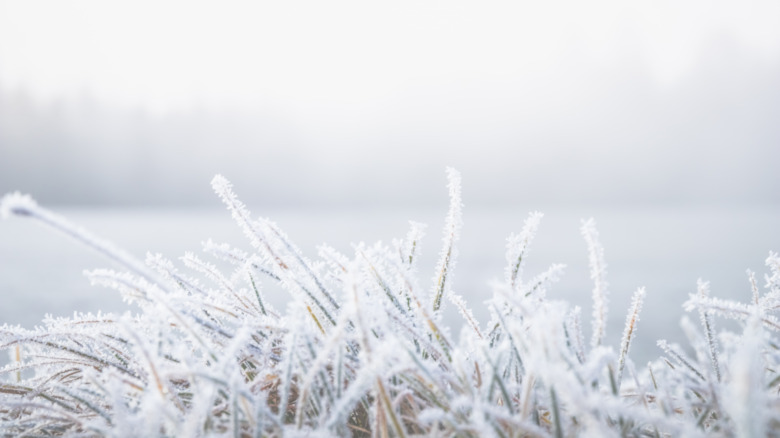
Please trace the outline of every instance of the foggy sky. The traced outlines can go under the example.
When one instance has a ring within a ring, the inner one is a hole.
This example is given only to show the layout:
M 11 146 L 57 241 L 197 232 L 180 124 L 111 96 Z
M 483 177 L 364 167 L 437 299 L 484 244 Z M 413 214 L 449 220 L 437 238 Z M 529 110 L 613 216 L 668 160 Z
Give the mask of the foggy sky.
M 424 34 L 398 41 L 386 33 L 403 31 L 390 26 L 367 37 L 381 38 L 382 45 L 369 45 L 365 51 L 332 52 L 350 57 L 316 55 L 321 58 L 280 63 L 283 58 L 314 57 L 317 52 L 300 49 L 319 36 L 304 34 L 299 42 L 277 48 L 280 58 L 252 60 L 254 68 L 270 70 L 281 91 L 275 92 L 273 80 L 254 89 L 249 82 L 239 82 L 232 92 L 243 97 L 218 99 L 205 91 L 182 100 L 144 86 L 125 89 L 86 68 L 81 82 L 58 81 L 56 71 L 47 81 L 36 75 L 34 59 L 23 70 L 24 57 L 14 57 L 13 42 L 6 41 L 0 51 L 0 193 L 18 189 L 48 203 L 102 205 L 216 205 L 208 183 L 216 172 L 230 178 L 245 201 L 281 205 L 319 204 L 324 205 L 445 203 L 444 166 L 456 166 L 464 175 L 464 199 L 471 204 L 567 203 L 632 204 L 780 204 L 780 52 L 771 45 L 763 51 L 727 29 L 705 32 L 697 45 L 674 63 L 655 63 L 650 48 L 673 50 L 674 40 L 665 45 L 644 45 L 642 38 L 663 36 L 622 29 L 600 41 L 579 42 L 576 33 L 561 43 L 519 41 L 516 54 L 511 43 L 496 36 L 450 39 Z M 417 44 L 442 51 L 418 52 L 401 66 L 363 64 L 402 59 L 398 52 Z M 230 64 L 218 75 L 195 77 L 193 88 L 231 81 Z M 159 74 L 186 79 L 187 71 L 172 68 Z M 449 37 L 466 31 L 457 28 L 444 31 Z M 508 67 L 501 58 L 521 57 Z M 548 52 L 557 59 L 544 65 Z M 446 15 L 437 25 L 448 25 Z M 50 56 L 40 48 L 39 58 Z

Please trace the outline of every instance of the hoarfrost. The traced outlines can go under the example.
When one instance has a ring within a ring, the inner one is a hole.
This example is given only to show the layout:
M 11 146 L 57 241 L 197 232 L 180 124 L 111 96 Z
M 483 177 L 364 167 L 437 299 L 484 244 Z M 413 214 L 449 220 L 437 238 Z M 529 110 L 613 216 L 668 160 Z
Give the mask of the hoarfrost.
M 525 262 L 543 214 L 533 212 L 507 241 L 505 277 L 487 302 L 492 319 L 485 325 L 475 317 L 469 302 L 452 290 L 461 220 L 460 174 L 448 168 L 450 203 L 433 290 L 421 287 L 415 271 L 425 226 L 412 222 L 407 237 L 388 246 L 357 244 L 351 257 L 323 244 L 316 259 L 309 259 L 277 225 L 266 219 L 253 219 L 224 176 L 216 176 L 211 184 L 253 246 L 249 253 L 207 240 L 203 253 L 231 266 L 226 273 L 210 260 L 188 253 L 176 263 L 157 254 L 147 255 L 146 264 L 17 193 L 0 200 L 1 215 L 27 216 L 70 236 L 119 263 L 123 270 L 96 270 L 85 273 L 93 284 L 114 289 L 136 306 L 125 314 L 75 314 L 70 318 L 47 318 L 35 329 L 4 325 L 0 329 L 0 346 L 10 358 L 0 370 L 0 435 L 7 436 L 407 436 L 768 436 L 780 427 L 780 356 L 777 352 L 780 258 L 772 252 L 766 260 L 768 271 L 763 295 L 752 272 L 748 274 L 753 297 L 748 304 L 710 297 L 708 284 L 701 282 L 684 307 L 699 314 L 703 326 L 683 323 L 693 350 L 659 341 L 663 356 L 643 369 L 635 369 L 629 355 L 645 293 L 643 288 L 635 291 L 618 351 L 604 344 L 607 322 L 606 264 L 593 220 L 582 223 L 593 283 L 593 335 L 589 352 L 584 346 L 580 308 L 555 300 L 553 287 L 565 268 L 559 263 L 523 282 Z M 293 298 L 283 313 L 272 309 L 263 296 L 263 282 L 277 282 Z M 450 300 L 466 321 L 458 341 L 440 318 L 442 303 Z M 715 317 L 734 318 L 746 326 L 742 336 L 714 328 Z

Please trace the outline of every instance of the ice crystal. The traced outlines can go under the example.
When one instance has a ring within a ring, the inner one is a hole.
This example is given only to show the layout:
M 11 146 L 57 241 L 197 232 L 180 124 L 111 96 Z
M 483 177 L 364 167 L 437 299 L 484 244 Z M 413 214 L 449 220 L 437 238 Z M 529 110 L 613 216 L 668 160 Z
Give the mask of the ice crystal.
M 644 288 L 640 288 L 633 295 L 630 309 L 627 315 L 625 327 L 621 343 L 617 375 L 617 385 L 620 386 L 622 379 L 623 371 L 631 342 L 634 337 L 637 326 L 639 315 L 645 296 L 645 292 Z
M 450 198 L 450 206 L 444 226 L 443 247 L 437 267 L 434 279 L 435 285 L 433 294 L 432 307 L 435 314 L 439 314 L 444 295 L 448 294 L 453 280 L 453 273 L 458 252 L 456 244 L 460 236 L 460 231 L 462 224 L 461 177 L 459 172 L 451 168 L 447 168 L 447 173 Z
M 600 345 L 605 335 L 606 327 L 608 304 L 608 284 L 606 280 L 606 263 L 604 257 L 604 251 L 599 241 L 598 234 L 595 226 L 595 222 L 592 218 L 582 223 L 581 231 L 587 243 L 591 273 L 591 278 L 594 282 L 594 286 L 592 294 L 593 300 L 593 313 L 591 347 L 594 348 Z
M 29 216 L 37 207 L 37 203 L 28 195 L 24 195 L 18 192 L 12 192 L 0 198 L 0 218 L 6 219 L 12 215 Z
M 524 258 L 527 254 L 531 243 L 537 232 L 543 214 L 539 212 L 533 212 L 526 220 L 520 234 L 512 234 L 507 240 L 507 249 L 506 256 L 507 262 L 506 275 L 505 273 L 507 283 L 514 289 L 522 277 L 522 270 L 525 260 Z

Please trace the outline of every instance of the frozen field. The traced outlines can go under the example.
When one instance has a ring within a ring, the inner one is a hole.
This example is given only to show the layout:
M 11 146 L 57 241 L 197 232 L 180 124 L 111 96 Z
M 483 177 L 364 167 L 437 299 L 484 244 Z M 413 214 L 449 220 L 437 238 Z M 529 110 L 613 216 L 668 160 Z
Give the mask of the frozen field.
M 610 285 L 610 317 L 607 341 L 617 348 L 631 294 L 639 285 L 647 287 L 647 296 L 631 357 L 639 363 L 657 355 L 655 341 L 659 338 L 680 339 L 679 318 L 684 314 L 681 305 L 695 289 L 697 277 L 711 281 L 713 296 L 746 300 L 751 294 L 744 270 L 751 268 L 763 278 L 764 260 L 770 250 L 780 251 L 780 208 L 574 209 L 548 208 L 528 260 L 526 279 L 554 263 L 568 264 L 564 279 L 551 290 L 550 297 L 566 299 L 583 307 L 583 316 L 589 329 L 591 283 L 588 274 L 586 245 L 579 233 L 580 218 L 595 217 L 605 251 Z M 113 291 L 90 286 L 81 273 L 85 269 L 111 267 L 111 263 L 67 238 L 30 221 L 14 218 L 0 222 L 0 321 L 32 327 L 47 313 L 66 316 L 76 311 L 122 311 L 128 309 Z M 141 258 L 148 250 L 175 259 L 186 251 L 200 252 L 200 242 L 210 238 L 249 250 L 249 246 L 226 212 L 219 210 L 133 210 L 57 209 L 75 222 L 112 241 Z M 316 256 L 316 246 L 325 242 L 350 255 L 350 242 L 388 241 L 406 235 L 408 219 L 429 224 L 424 244 L 420 277 L 430 286 L 434 263 L 439 251 L 445 210 L 275 210 L 262 212 L 252 211 L 273 218 L 310 257 Z M 456 292 L 464 296 L 484 324 L 488 315 L 481 302 L 490 295 L 490 282 L 503 277 L 505 239 L 510 233 L 519 231 L 528 211 L 518 209 L 476 209 L 465 206 L 464 226 L 453 286 Z M 286 295 L 266 283 L 267 294 L 277 307 L 284 306 Z M 445 315 L 453 327 L 459 327 L 462 321 L 450 304 Z

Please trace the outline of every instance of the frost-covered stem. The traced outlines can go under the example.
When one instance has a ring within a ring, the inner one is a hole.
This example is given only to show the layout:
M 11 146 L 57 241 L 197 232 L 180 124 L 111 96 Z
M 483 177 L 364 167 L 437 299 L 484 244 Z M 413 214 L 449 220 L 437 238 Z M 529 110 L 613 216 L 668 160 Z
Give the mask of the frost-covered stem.
M 528 417 L 532 408 L 532 396 L 534 392 L 533 390 L 536 382 L 536 378 L 534 374 L 529 374 L 525 376 L 523 384 L 523 395 L 521 407 L 520 418 L 521 421 L 525 421 Z
M 18 345 L 23 342 L 32 343 L 53 349 L 69 353 L 91 361 L 90 366 L 95 368 L 106 367 L 112 367 L 132 377 L 139 377 L 135 372 L 118 363 L 110 362 L 95 355 L 51 341 L 47 341 L 41 336 L 35 336 L 27 338 L 21 338 L 17 337 L 11 332 L 4 332 L 0 331 L 0 334 L 7 338 L 13 336 L 17 339 L 3 344 L 0 348 L 5 348 L 11 345 Z
M 748 319 L 742 338 L 742 342 L 732 359 L 730 368 L 732 372 L 732 376 L 728 389 L 728 396 L 726 403 L 730 410 L 736 426 L 737 436 L 752 437 L 762 437 L 767 436 L 766 432 L 767 421 L 766 410 L 767 400 L 764 381 L 765 367 L 762 351 L 764 342 L 763 328 L 757 312 Z
M 111 415 L 102 408 L 91 402 L 86 398 L 79 395 L 70 390 L 64 387 L 59 389 L 78 403 L 83 405 L 91 411 L 96 413 L 104 419 L 109 426 L 112 426 Z
M 123 324 L 125 332 L 132 337 L 135 342 L 136 347 L 140 350 L 148 365 L 150 373 L 154 380 L 156 388 L 162 400 L 166 399 L 166 395 L 169 391 L 167 386 L 163 381 L 156 365 L 155 364 L 155 360 L 144 345 L 144 343 L 137 332 L 128 324 Z M 174 393 L 171 398 L 180 410 L 184 413 L 185 409 L 180 402 L 177 396 Z
M 458 295 L 450 295 L 450 299 L 457 308 L 464 319 L 474 331 L 480 339 L 484 339 L 484 338 L 479 327 L 479 323 L 475 319 L 471 310 L 466 304 L 462 296 Z
M 753 301 L 754 305 L 759 306 L 760 304 L 759 288 L 758 288 L 756 279 L 755 274 L 752 270 L 748 269 L 747 272 L 753 296 Z
M 645 296 L 645 288 L 639 288 L 633 295 L 631 307 L 627 315 L 626 324 L 622 339 L 618 365 L 617 380 L 617 387 L 620 388 L 626 358 L 636 329 L 636 325 L 639 319 L 639 315 Z
M 406 321 L 393 314 L 388 315 L 396 324 L 412 337 L 415 343 L 419 343 L 419 347 L 423 349 L 427 349 L 428 353 L 443 367 L 447 367 L 440 359 L 447 356 L 446 343 L 438 343 L 442 347 L 440 352 L 432 342 L 429 336 L 425 336 L 417 330 Z
M 359 335 L 358 340 L 359 346 L 370 363 L 371 354 L 371 346 L 369 342 L 369 338 L 367 329 L 364 324 L 361 310 L 360 301 L 359 281 L 358 277 L 359 267 L 356 261 L 350 264 L 346 278 L 347 280 L 345 286 L 348 297 L 351 301 L 351 308 L 348 308 L 354 321 L 354 325 Z
M 523 288 L 525 291 L 525 297 L 535 296 L 540 300 L 545 298 L 547 285 L 559 281 L 563 272 L 566 267 L 564 264 L 553 264 L 544 272 L 536 276 L 527 284 Z
M 234 290 L 234 288 L 230 281 L 222 275 L 218 268 L 212 264 L 205 262 L 192 253 L 188 252 L 181 259 L 185 265 L 196 271 L 200 272 L 220 285 L 221 285 L 223 290 L 229 292 L 243 307 L 245 311 L 256 310 L 263 313 L 259 307 L 252 304 Z
M 552 386 L 550 389 L 551 404 L 551 408 L 553 415 L 555 430 L 555 438 L 563 438 L 564 436 L 563 430 L 560 418 L 560 413 L 555 390 Z
M 258 222 L 252 221 L 249 212 L 232 190 L 232 185 L 227 179 L 220 175 L 216 175 L 211 182 L 214 190 L 230 210 L 233 217 L 242 229 L 254 247 L 265 252 L 285 275 L 289 276 L 290 284 L 295 284 L 310 298 L 332 324 L 335 324 L 335 319 L 321 303 L 302 283 L 300 279 L 290 272 L 290 267 L 270 245 L 266 236 L 258 226 Z M 302 267 L 313 280 L 321 292 L 328 300 L 334 308 L 338 310 L 338 304 L 324 287 L 319 279 L 289 240 L 269 221 L 264 221 L 263 225 L 274 234 L 297 260 Z
M 520 350 L 517 345 L 515 337 L 502 314 L 498 310 L 494 308 L 494 312 L 497 317 L 507 336 L 511 346 L 511 350 L 514 357 L 520 367 L 524 370 L 524 362 L 520 355 Z
M 504 381 L 500 375 L 499 368 L 497 364 L 490 357 L 488 351 L 484 351 L 484 355 L 492 369 L 492 380 L 491 389 L 488 394 L 492 393 L 493 384 L 498 386 L 503 402 L 504 407 L 505 407 L 510 415 L 514 415 L 514 411 L 512 399 Z
M 308 262 L 301 256 L 300 252 L 297 248 L 276 225 L 269 221 L 263 221 L 266 226 L 285 246 L 289 253 L 293 255 L 304 270 L 312 279 L 320 291 L 326 298 L 333 308 L 337 310 L 341 307 L 324 285 L 320 279 L 314 272 Z
M 326 344 L 318 352 L 312 351 L 313 361 L 308 367 L 308 371 L 299 384 L 300 400 L 297 407 L 296 418 L 295 422 L 300 430 L 302 426 L 305 405 L 318 374 L 322 379 L 323 383 L 328 391 L 330 397 L 330 386 L 323 374 L 322 370 L 327 366 L 330 361 L 330 356 L 333 350 L 338 348 L 343 339 L 344 329 L 347 323 L 349 315 L 345 312 L 340 315 L 336 328 L 329 336 Z M 337 397 L 340 396 L 341 388 L 341 378 L 338 374 L 335 381 Z M 343 359 L 339 351 L 339 362 Z M 341 372 L 341 367 L 339 363 L 338 368 L 338 372 Z
M 14 348 L 13 353 L 13 359 L 18 369 L 16 373 L 16 381 L 17 383 L 21 382 L 21 372 L 22 360 L 21 347 L 18 343 Z
M 263 302 L 261 294 L 251 273 L 247 273 L 248 277 L 252 288 L 255 294 L 260 309 L 262 314 L 267 316 L 268 313 Z
M 571 343 L 572 348 L 581 364 L 585 362 L 586 358 L 585 356 L 583 339 L 581 325 L 581 309 L 579 306 L 575 306 L 569 314 L 566 320 L 566 331 L 569 335 L 569 339 Z
M 660 340 L 656 343 L 663 351 L 671 356 L 681 365 L 688 369 L 692 372 L 702 381 L 706 381 L 706 379 L 702 373 L 695 367 L 681 354 L 673 348 L 673 346 L 669 345 L 666 340 Z
M 23 195 L 18 192 L 6 195 L 0 200 L 0 217 L 5 218 L 11 215 L 33 218 L 58 231 L 73 238 L 123 266 L 139 276 L 159 286 L 164 291 L 169 292 L 165 284 L 139 260 L 123 250 L 118 248 L 108 240 L 101 238 L 72 223 L 63 217 L 40 206 L 29 195 Z
M 404 242 L 404 247 L 405 251 L 401 253 L 402 264 L 403 263 L 409 266 L 413 266 L 418 254 L 418 250 L 420 242 L 425 235 L 426 224 L 410 221 L 410 229 Z
M 589 264 L 591 271 L 591 278 L 594 282 L 594 288 L 592 293 L 593 301 L 593 319 L 592 324 L 593 330 L 591 342 L 591 347 L 595 348 L 602 344 L 606 329 L 608 305 L 607 297 L 608 295 L 608 284 L 606 280 L 606 264 L 604 258 L 604 251 L 599 241 L 598 232 L 595 226 L 595 222 L 592 218 L 582 223 L 581 231 L 587 243 L 589 256 Z
M 451 168 L 447 168 L 448 185 L 450 197 L 450 206 L 444 229 L 444 245 L 440 259 L 437 268 L 436 284 L 434 292 L 432 307 L 435 314 L 439 312 L 444 294 L 449 292 L 449 285 L 452 280 L 452 272 L 455 265 L 457 254 L 456 242 L 459 238 L 462 221 L 461 177 L 459 172 Z
M 699 306 L 703 306 L 717 314 L 728 317 L 743 320 L 749 318 L 753 313 L 754 306 L 749 306 L 741 303 L 708 297 L 704 298 L 690 294 L 690 299 L 683 304 L 686 311 L 690 311 Z M 780 331 L 780 320 L 770 315 L 759 313 L 761 321 L 768 327 L 776 331 Z
M 416 296 L 412 295 L 410 297 L 416 305 L 420 313 L 422 318 L 435 338 L 439 343 L 449 363 L 452 362 L 452 354 L 451 356 L 452 345 L 445 336 L 433 319 L 428 313 Z M 440 362 L 441 366 L 445 366 L 446 365 Z
M 773 292 L 777 292 L 780 287 L 780 256 L 774 252 L 770 252 L 769 256 L 765 261 L 766 266 L 770 268 L 772 275 L 766 277 L 766 287 L 770 289 Z
M 524 258 L 527 253 L 531 243 L 537 232 L 543 214 L 539 212 L 532 212 L 525 221 L 521 233 L 516 235 L 512 234 L 507 240 L 507 245 L 506 258 L 508 264 L 506 270 L 506 281 L 514 291 L 520 284 Z
M 232 184 L 225 178 L 221 175 L 216 175 L 212 180 L 211 184 L 213 189 L 230 211 L 232 216 L 242 229 L 245 235 L 253 246 L 258 249 L 263 249 L 272 258 L 282 271 L 290 269 L 281 258 L 270 246 L 263 234 L 252 220 L 249 212 L 246 207 L 238 198 L 232 190 Z
M 716 376 L 718 382 L 721 382 L 721 376 L 717 352 L 717 342 L 714 335 L 713 327 L 709 312 L 703 306 L 699 306 L 700 317 L 704 330 L 707 342 L 711 364 Z M 699 279 L 697 283 L 698 294 L 702 298 L 707 298 L 709 295 L 709 283 Z
M 377 377 L 376 381 L 379 394 L 382 400 L 381 404 L 385 407 L 393 425 L 393 427 L 398 437 L 406 438 L 405 432 L 396 415 L 393 405 L 390 400 L 381 377 Z
M 288 341 L 285 346 L 286 350 L 285 358 L 282 362 L 285 366 L 284 374 L 280 380 L 283 388 L 280 392 L 278 410 L 278 421 L 280 424 L 284 424 L 288 409 L 288 403 L 292 381 L 293 366 L 295 346 L 297 339 L 297 332 L 292 332 L 288 338 Z
M 365 261 L 369 269 L 376 281 L 395 308 L 397 308 L 402 315 L 406 315 L 407 311 L 398 300 L 395 294 L 392 290 L 390 286 L 380 274 L 374 265 L 367 256 L 364 251 L 358 250 L 359 253 Z

